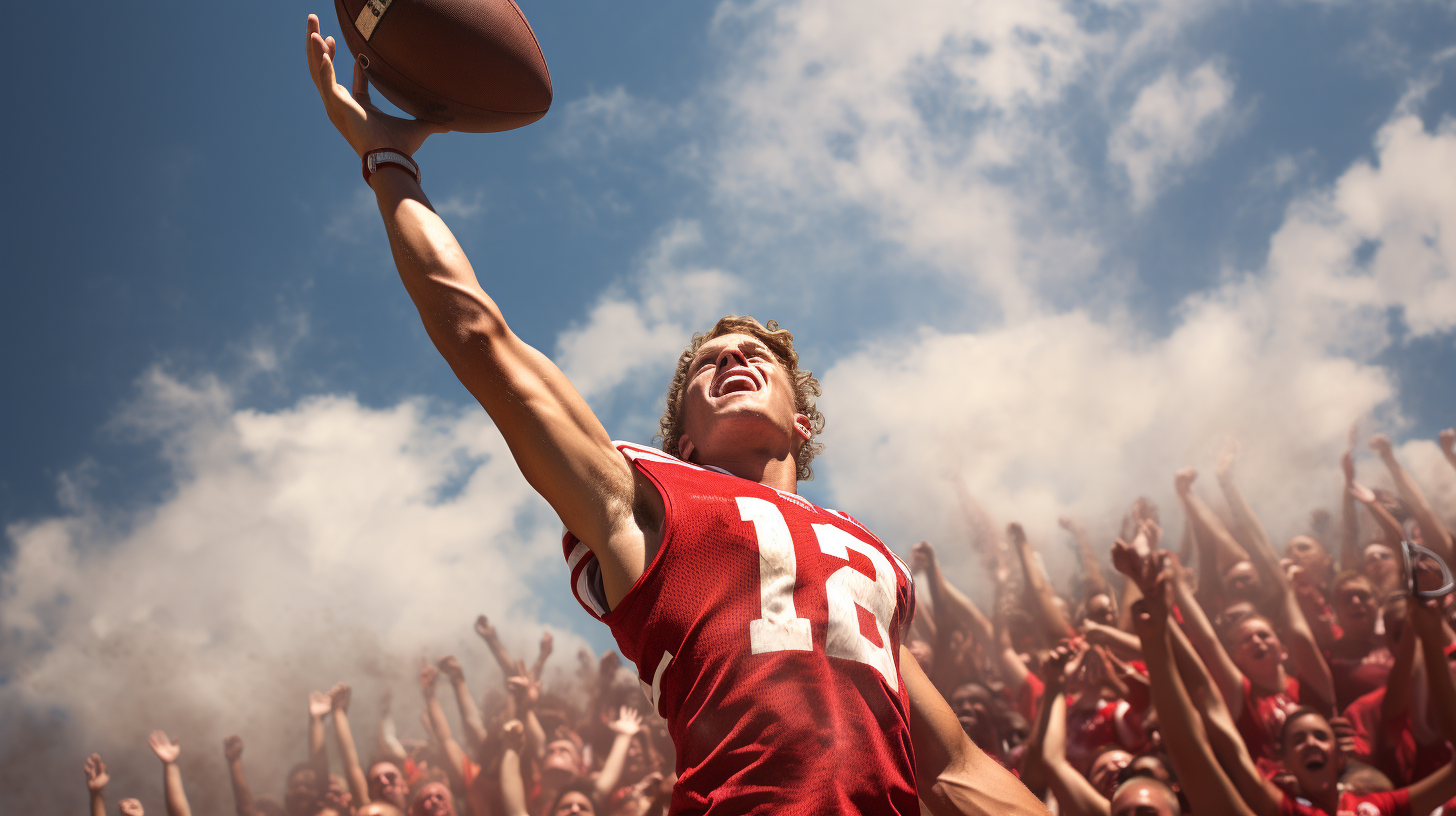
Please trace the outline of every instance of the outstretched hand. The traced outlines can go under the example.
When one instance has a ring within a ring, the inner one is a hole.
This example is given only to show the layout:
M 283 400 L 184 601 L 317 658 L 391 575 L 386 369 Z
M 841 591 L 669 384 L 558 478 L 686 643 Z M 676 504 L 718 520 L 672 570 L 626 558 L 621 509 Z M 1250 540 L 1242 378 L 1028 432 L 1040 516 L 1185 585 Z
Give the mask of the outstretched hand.
M 118 805 L 118 809 L 122 816 L 144 816 L 144 810 L 142 805 L 138 799 L 134 798 L 121 799 Z
M 447 655 L 437 660 L 437 666 L 440 672 L 446 676 L 450 681 L 459 681 L 464 679 L 463 669 L 457 658 L 452 655 Z
M 150 746 L 162 762 L 166 764 L 175 763 L 180 753 L 180 744 L 171 740 L 166 733 L 160 730 L 154 730 L 149 736 L 148 742 Z
M 518 709 L 523 710 L 533 707 L 539 699 L 541 685 L 539 680 L 535 679 L 528 670 L 523 661 L 517 661 L 516 674 L 506 680 L 507 688 L 517 702 Z
M 643 728 L 641 716 L 637 709 L 627 706 L 620 706 L 619 715 L 615 721 L 608 723 L 608 727 L 615 733 L 630 737 L 636 735 Z
M 1370 438 L 1369 443 L 1370 448 L 1383 457 L 1389 457 L 1393 455 L 1393 449 L 1392 444 L 1389 439 L 1385 434 L 1377 433 Z
M 308 705 L 311 718 L 322 718 L 328 715 L 332 709 L 332 702 L 329 695 L 319 691 L 315 690 L 309 693 Z
M 935 563 L 936 555 L 933 545 L 927 541 L 920 541 L 911 548 L 911 564 L 912 572 L 925 572 L 932 568 Z
M 318 16 L 309 14 L 307 26 L 307 54 L 310 71 L 324 104 L 329 119 L 360 156 L 375 148 L 392 148 L 412 156 L 430 134 L 448 131 L 445 126 L 420 120 L 398 118 L 385 114 L 371 103 L 366 76 L 356 60 L 354 67 L 352 91 L 347 90 L 338 83 L 335 70 L 336 42 L 332 36 L 322 37 Z
M 481 638 L 489 643 L 495 641 L 497 637 L 496 631 L 485 615 L 481 614 L 477 618 L 474 625 L 475 631 Z
M 110 781 L 105 764 L 98 753 L 92 753 L 87 759 L 84 765 L 84 769 L 87 780 L 88 789 L 93 792 L 101 791 Z

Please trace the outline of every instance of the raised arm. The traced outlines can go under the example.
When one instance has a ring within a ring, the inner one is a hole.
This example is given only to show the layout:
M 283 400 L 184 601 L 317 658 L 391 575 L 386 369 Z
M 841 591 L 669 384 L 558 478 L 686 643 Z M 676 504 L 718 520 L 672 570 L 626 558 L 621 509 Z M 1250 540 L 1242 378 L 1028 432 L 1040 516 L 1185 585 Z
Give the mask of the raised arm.
M 1449 564 L 1453 562 L 1452 536 L 1415 481 L 1397 460 L 1389 440 L 1384 434 L 1375 434 L 1370 441 L 1370 445 L 1380 456 L 1389 470 L 1401 498 L 1410 509 L 1419 527 L 1426 546 L 1435 552 Z
M 511 720 L 500 727 L 505 749 L 500 764 L 500 787 L 506 816 L 529 816 L 528 812 L 525 786 L 521 770 L 521 755 L 524 733 L 524 724 L 519 720 Z
M 332 702 L 326 693 L 316 690 L 310 692 L 308 701 L 309 717 L 309 735 L 308 740 L 309 764 L 320 770 L 320 774 L 326 776 L 328 766 L 326 752 L 326 726 L 324 721 L 332 709 Z
M 541 681 L 545 666 L 553 651 L 553 637 L 550 631 L 543 631 L 539 644 L 537 657 L 531 668 L 531 675 L 536 681 Z
M 1154 579 L 1142 581 L 1145 597 L 1140 603 L 1137 626 L 1149 672 L 1152 697 L 1167 748 L 1179 771 L 1179 779 L 1190 801 L 1199 803 L 1199 812 L 1253 816 L 1253 812 L 1216 760 L 1201 721 L 1175 666 L 1169 638 L 1168 611 L 1172 585 L 1178 583 L 1169 569 L 1163 569 Z
M 1394 733 L 1389 727 L 1409 712 L 1415 661 L 1416 644 L 1415 627 L 1408 623 L 1403 629 L 1400 640 L 1395 650 L 1393 663 L 1386 680 L 1386 692 L 1382 699 L 1380 713 L 1381 733 Z M 1369 746 L 1372 753 L 1378 749 L 1376 745 Z
M 1060 517 L 1059 524 L 1071 534 L 1081 567 L 1084 585 L 1083 602 L 1095 595 L 1101 593 L 1115 598 L 1111 587 L 1106 580 L 1097 557 L 1084 527 L 1077 521 L 1069 517 Z
M 637 478 L 583 398 L 554 363 L 512 333 L 497 305 L 480 286 L 472 266 L 443 220 L 436 214 L 414 175 L 397 164 L 385 164 L 369 178 L 402 282 L 416 306 L 428 335 L 459 379 L 486 410 L 505 439 L 526 480 L 548 501 L 565 525 L 597 555 L 609 603 L 621 599 L 644 570 L 648 548 L 644 527 L 660 536 L 661 500 L 655 489 Z M 371 104 L 366 76 L 356 63 L 352 93 L 337 83 L 334 68 L 335 43 L 321 36 L 317 17 L 309 15 L 307 49 L 310 70 L 330 120 L 359 156 L 381 147 L 412 155 L 431 133 L 443 130 L 443 126 L 386 116 Z
M 919 795 L 924 807 L 934 816 L 1046 816 L 1047 810 L 1024 785 L 976 746 L 965 733 L 949 705 L 925 675 L 903 644 L 900 649 L 900 669 L 910 700 L 911 732 Z
M 1007 526 L 1007 537 L 1018 557 L 1023 571 L 1028 604 L 1041 623 L 1048 640 L 1052 642 L 1075 636 L 1075 632 L 1056 603 L 1056 594 L 1046 577 L 1039 561 L 1020 524 L 1012 523 Z
M 1175 474 L 1175 489 L 1190 521 L 1201 556 L 1200 569 L 1206 564 L 1212 565 L 1215 571 L 1211 574 L 1200 574 L 1200 594 L 1207 583 L 1212 589 L 1221 586 L 1223 574 L 1236 563 L 1250 559 L 1248 554 L 1213 511 L 1192 491 L 1192 484 L 1198 474 L 1193 468 L 1186 468 Z
M 243 742 L 237 734 L 226 737 L 223 744 L 225 757 L 229 767 L 231 786 L 233 790 L 236 816 L 254 816 L 255 808 L 254 799 L 244 773 L 242 765 Z
M 442 706 L 439 702 L 435 687 L 438 674 L 436 667 L 422 660 L 419 675 L 420 685 L 425 705 L 425 713 L 431 730 L 435 735 L 448 760 L 447 769 L 455 783 L 463 788 L 465 784 L 465 767 L 466 755 L 458 742 L 454 739 Z
M 396 727 L 392 714 L 392 690 L 387 688 L 381 696 L 380 707 L 380 713 L 376 736 L 376 746 L 380 753 L 389 757 L 397 763 L 402 763 L 409 757 L 403 745 L 398 739 Z
M 497 631 L 484 614 L 480 614 L 475 621 L 475 631 L 485 643 L 502 671 L 503 676 L 509 677 L 516 671 L 516 660 L 503 645 L 499 638 Z
M 506 684 L 514 702 L 516 716 L 523 721 L 525 729 L 525 749 L 538 761 L 544 756 L 547 739 L 545 732 L 536 715 L 535 708 L 539 698 L 541 684 L 531 676 L 523 661 L 517 661 L 516 667 L 512 676 L 508 676 Z M 604 695 L 598 694 L 598 700 Z
M 641 716 L 635 708 L 621 706 L 618 717 L 607 725 L 614 734 L 613 743 L 594 782 L 598 802 L 605 803 L 614 790 L 618 787 L 631 741 L 643 728 Z
M 1441 431 L 1438 438 L 1438 443 L 1443 455 L 1449 464 L 1456 469 L 1456 429 L 1448 428 Z
M 935 646 L 935 658 L 938 687 L 945 687 L 956 681 L 942 677 L 942 668 L 953 664 L 949 635 L 957 629 L 966 632 L 989 653 L 998 650 L 994 627 L 970 598 L 947 580 L 939 564 L 933 545 L 927 541 L 921 541 L 912 547 L 912 569 L 924 573 L 930 592 L 931 605 L 935 612 L 937 639 Z M 1024 681 L 1026 671 L 1018 659 L 1015 666 L 1002 665 L 1003 679 L 1014 693 Z
M 365 773 L 360 763 L 356 745 L 353 738 L 347 712 L 351 699 L 351 687 L 340 681 L 332 687 L 329 692 L 336 745 L 340 755 L 348 785 L 354 802 L 361 806 L 370 801 Z
M 1358 427 L 1352 424 L 1349 433 L 1347 446 L 1341 457 L 1341 466 L 1344 482 L 1341 505 L 1341 535 L 1340 570 L 1361 570 L 1363 559 L 1362 548 L 1359 541 L 1359 524 L 1355 501 L 1355 496 L 1352 490 L 1356 482 L 1356 473 L 1353 454 L 1358 437 Z
M 460 663 L 453 655 L 447 655 L 439 660 L 437 664 L 439 671 L 445 675 L 451 683 L 470 755 L 479 757 L 487 735 L 483 719 L 466 683 Z
M 1445 638 L 1439 601 L 1413 599 L 1410 608 L 1410 622 L 1416 628 L 1423 654 L 1436 728 L 1448 741 L 1456 741 L 1456 685 L 1443 647 Z M 1410 813 L 1425 814 L 1456 796 L 1456 757 L 1447 765 L 1410 786 Z
M 106 811 L 104 797 L 104 790 L 109 781 L 109 776 L 105 765 L 98 753 L 92 753 L 83 765 L 87 781 L 91 816 L 106 816 Z
M 149 744 L 163 764 L 166 807 L 168 816 L 190 816 L 191 812 L 184 789 L 180 770 L 177 766 L 176 761 L 180 754 L 180 745 L 170 739 L 164 732 L 158 730 L 152 732 L 149 737 Z
M 1289 593 L 1288 581 L 1279 566 L 1279 558 L 1262 523 L 1238 487 L 1233 475 L 1234 448 L 1230 445 L 1221 455 L 1215 470 L 1217 481 L 1230 509 L 1235 528 L 1243 534 L 1237 538 L 1247 544 L 1246 549 L 1249 559 L 1259 574 L 1268 595 L 1282 590 L 1285 594 Z

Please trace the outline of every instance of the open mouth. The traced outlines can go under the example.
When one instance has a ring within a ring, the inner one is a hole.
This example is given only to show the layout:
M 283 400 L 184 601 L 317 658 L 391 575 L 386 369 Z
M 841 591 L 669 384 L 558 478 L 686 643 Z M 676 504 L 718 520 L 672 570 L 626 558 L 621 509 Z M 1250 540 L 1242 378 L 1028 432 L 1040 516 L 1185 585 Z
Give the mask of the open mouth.
M 745 367 L 735 367 L 724 372 L 715 383 L 714 390 L 714 396 L 723 396 L 731 393 L 752 392 L 761 389 L 761 383 L 753 370 Z

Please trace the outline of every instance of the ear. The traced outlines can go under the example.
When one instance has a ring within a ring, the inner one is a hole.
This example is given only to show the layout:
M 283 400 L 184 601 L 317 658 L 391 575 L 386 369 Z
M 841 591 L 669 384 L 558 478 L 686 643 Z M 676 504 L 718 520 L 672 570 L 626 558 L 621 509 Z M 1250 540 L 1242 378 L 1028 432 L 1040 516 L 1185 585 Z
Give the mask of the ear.
M 808 417 L 802 414 L 795 413 L 794 423 L 796 432 L 803 442 L 808 442 L 812 437 L 813 433 L 812 426 Z
M 695 447 L 687 435 L 683 434 L 679 439 L 678 446 L 678 455 L 681 460 L 690 462 L 692 456 L 695 451 Z

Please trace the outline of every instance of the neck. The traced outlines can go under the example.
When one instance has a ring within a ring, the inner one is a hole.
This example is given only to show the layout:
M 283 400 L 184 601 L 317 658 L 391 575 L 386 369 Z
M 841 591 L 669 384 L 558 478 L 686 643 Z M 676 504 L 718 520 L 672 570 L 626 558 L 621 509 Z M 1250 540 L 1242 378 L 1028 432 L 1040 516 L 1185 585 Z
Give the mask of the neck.
M 760 483 L 787 493 L 797 493 L 797 461 L 792 455 L 767 456 L 757 451 L 748 451 L 741 455 L 711 457 L 694 456 L 695 464 L 715 466 L 743 479 Z

